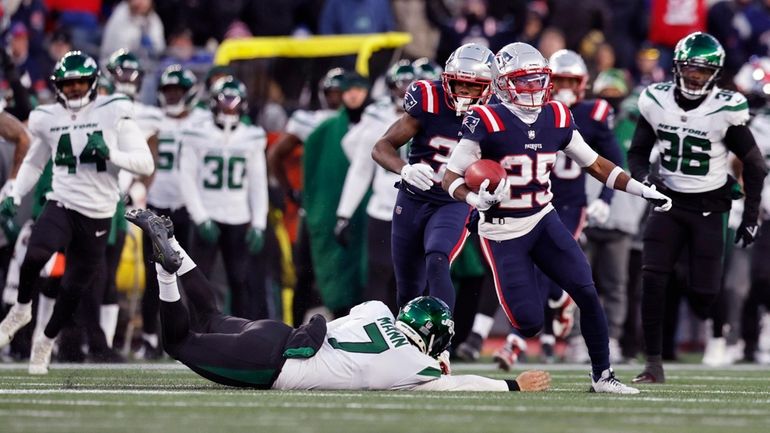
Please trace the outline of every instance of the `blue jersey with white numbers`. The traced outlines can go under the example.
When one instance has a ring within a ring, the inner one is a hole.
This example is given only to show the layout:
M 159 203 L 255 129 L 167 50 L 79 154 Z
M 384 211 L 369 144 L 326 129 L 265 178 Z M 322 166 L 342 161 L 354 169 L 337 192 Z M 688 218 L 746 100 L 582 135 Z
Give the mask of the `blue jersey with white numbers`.
M 569 143 L 576 128 L 569 109 L 563 103 L 551 101 L 542 108 L 536 121 L 530 125 L 525 123 L 506 107 L 501 104 L 473 107 L 465 117 L 461 131 L 463 138 L 480 142 L 481 158 L 497 161 L 506 169 L 511 187 L 509 194 L 501 203 L 485 212 L 487 217 L 524 217 L 532 215 L 543 209 L 553 198 L 550 179 L 550 173 L 556 160 L 557 152 L 564 149 Z
M 572 114 L 578 130 L 588 144 L 600 155 L 619 166 L 623 167 L 623 157 L 619 146 L 612 130 L 612 108 L 607 101 L 601 99 L 580 101 L 571 107 Z M 551 190 L 554 194 L 553 203 L 556 207 L 572 206 L 581 208 L 587 204 L 585 185 L 585 171 L 576 163 L 563 153 L 559 153 L 552 171 L 551 181 L 552 185 Z M 603 200 L 610 203 L 613 193 L 612 189 L 604 187 L 600 195 Z
M 456 201 L 442 188 L 441 183 L 450 154 L 459 140 L 459 133 L 462 122 L 462 116 L 457 116 L 455 111 L 449 107 L 445 101 L 445 93 L 440 80 L 431 81 L 421 80 L 411 84 L 404 98 L 404 108 L 406 112 L 420 122 L 419 130 L 412 140 L 408 157 L 409 164 L 424 163 L 429 165 L 434 169 L 433 186 L 427 191 L 422 191 L 404 181 L 401 182 L 401 189 L 412 195 L 426 201 L 442 203 Z

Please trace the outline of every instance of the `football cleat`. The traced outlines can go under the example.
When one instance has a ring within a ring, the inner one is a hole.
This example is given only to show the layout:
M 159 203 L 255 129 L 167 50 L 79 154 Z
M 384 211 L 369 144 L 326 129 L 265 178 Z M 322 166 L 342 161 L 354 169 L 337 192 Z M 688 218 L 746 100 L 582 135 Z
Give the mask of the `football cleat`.
M 10 343 L 16 333 L 20 329 L 30 322 L 32 318 L 31 303 L 23 304 L 16 303 L 11 308 L 4 319 L 0 323 L 0 349 Z
M 178 270 L 182 263 L 182 259 L 179 253 L 172 248 L 169 238 L 173 235 L 173 225 L 169 219 L 165 219 L 158 216 L 151 211 L 146 209 L 134 209 L 126 212 L 126 219 L 141 228 L 148 235 L 153 247 L 152 261 L 160 264 L 167 272 L 173 274 Z M 172 230 L 167 229 L 169 225 L 172 226 Z
M 555 362 L 555 338 L 552 334 L 540 334 L 541 352 L 541 361 L 548 364 L 551 364 Z
M 716 338 L 712 337 L 708 339 L 705 348 L 702 363 L 707 366 L 714 367 L 719 367 L 729 365 L 730 363 L 727 352 L 727 345 L 725 337 Z
M 644 370 L 633 379 L 632 378 L 632 383 L 646 383 L 648 384 L 665 383 L 665 376 L 664 371 L 662 365 L 650 365 L 646 365 Z
M 43 335 L 41 335 L 33 341 L 30 357 L 30 362 L 28 372 L 32 375 L 44 375 L 48 373 L 48 367 L 50 363 L 53 347 L 55 340 Z
M 493 359 L 500 369 L 507 371 L 510 371 L 515 364 L 519 361 L 519 357 L 526 353 L 527 347 L 526 341 L 521 337 L 515 334 L 509 334 L 506 339 L 506 343 L 493 354 Z
M 598 380 L 594 380 L 593 374 L 589 373 L 592 383 L 589 392 L 602 393 L 625 394 L 638 394 L 640 391 L 636 388 L 625 385 L 616 379 L 612 368 L 608 368 L 602 372 L 601 376 Z
M 467 362 L 476 362 L 479 358 L 481 349 L 483 342 L 483 338 L 478 334 L 472 331 L 468 336 L 465 341 L 460 344 L 455 351 L 455 355 L 460 359 Z
M 554 310 L 553 329 L 554 336 L 558 338 L 566 338 L 570 333 L 574 325 L 574 314 L 577 307 L 575 303 L 569 295 L 565 292 L 563 292 L 562 297 L 557 300 L 548 300 L 549 307 Z

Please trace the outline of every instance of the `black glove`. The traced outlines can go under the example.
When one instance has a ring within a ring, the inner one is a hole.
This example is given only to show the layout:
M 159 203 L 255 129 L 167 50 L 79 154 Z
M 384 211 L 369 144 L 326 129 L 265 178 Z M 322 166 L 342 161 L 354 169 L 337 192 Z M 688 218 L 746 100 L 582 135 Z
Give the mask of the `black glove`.
M 349 228 L 350 222 L 348 218 L 338 217 L 334 230 L 334 235 L 337 242 L 343 247 L 347 247 L 349 239 Z
M 753 243 L 756 237 L 758 230 L 758 223 L 747 222 L 743 221 L 740 225 L 736 231 L 735 238 L 734 242 L 744 248 L 748 246 Z
M 469 232 L 474 234 L 478 233 L 478 226 L 480 222 L 480 214 L 477 209 L 473 209 L 470 214 L 469 219 L 465 227 L 469 230 Z

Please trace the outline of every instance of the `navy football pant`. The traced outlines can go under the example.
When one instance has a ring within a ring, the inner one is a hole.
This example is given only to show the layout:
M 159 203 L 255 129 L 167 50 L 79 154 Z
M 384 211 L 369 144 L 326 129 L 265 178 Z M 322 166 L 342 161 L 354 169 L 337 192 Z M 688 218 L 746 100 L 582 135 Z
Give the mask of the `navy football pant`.
M 408 192 L 399 191 L 393 216 L 391 241 L 393 262 L 397 286 L 397 302 L 399 307 L 424 293 L 427 284 L 429 294 L 445 301 L 449 307 L 453 310 L 456 296 L 451 280 L 449 269 L 451 262 L 461 251 L 468 234 L 465 226 L 470 214 L 470 207 L 464 202 L 434 203 L 428 202 L 410 197 Z
M 575 301 L 581 312 L 580 323 L 592 363 L 593 372 L 596 377 L 609 366 L 608 332 L 606 318 L 593 282 L 590 268 L 582 251 L 562 222 L 556 212 L 549 212 L 529 233 L 521 237 L 503 241 L 491 241 L 483 238 L 482 248 L 495 276 L 495 284 L 499 300 L 511 324 L 526 337 L 534 336 L 542 328 L 544 320 L 543 306 L 545 293 L 539 289 L 535 265 L 546 275 L 566 291 Z

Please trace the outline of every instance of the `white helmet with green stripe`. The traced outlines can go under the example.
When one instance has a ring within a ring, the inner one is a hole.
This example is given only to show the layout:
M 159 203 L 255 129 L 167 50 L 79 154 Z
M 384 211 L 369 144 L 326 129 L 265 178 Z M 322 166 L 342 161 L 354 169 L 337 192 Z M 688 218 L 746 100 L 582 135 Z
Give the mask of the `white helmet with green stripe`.
M 63 56 L 56 64 L 52 73 L 50 79 L 54 86 L 56 92 L 57 100 L 68 109 L 74 110 L 78 110 L 86 105 L 95 99 L 97 94 L 96 90 L 99 71 L 96 61 L 91 57 L 79 51 L 70 51 Z M 83 94 L 68 97 L 63 91 L 63 85 L 73 81 L 86 81 L 88 84 L 88 90 Z

